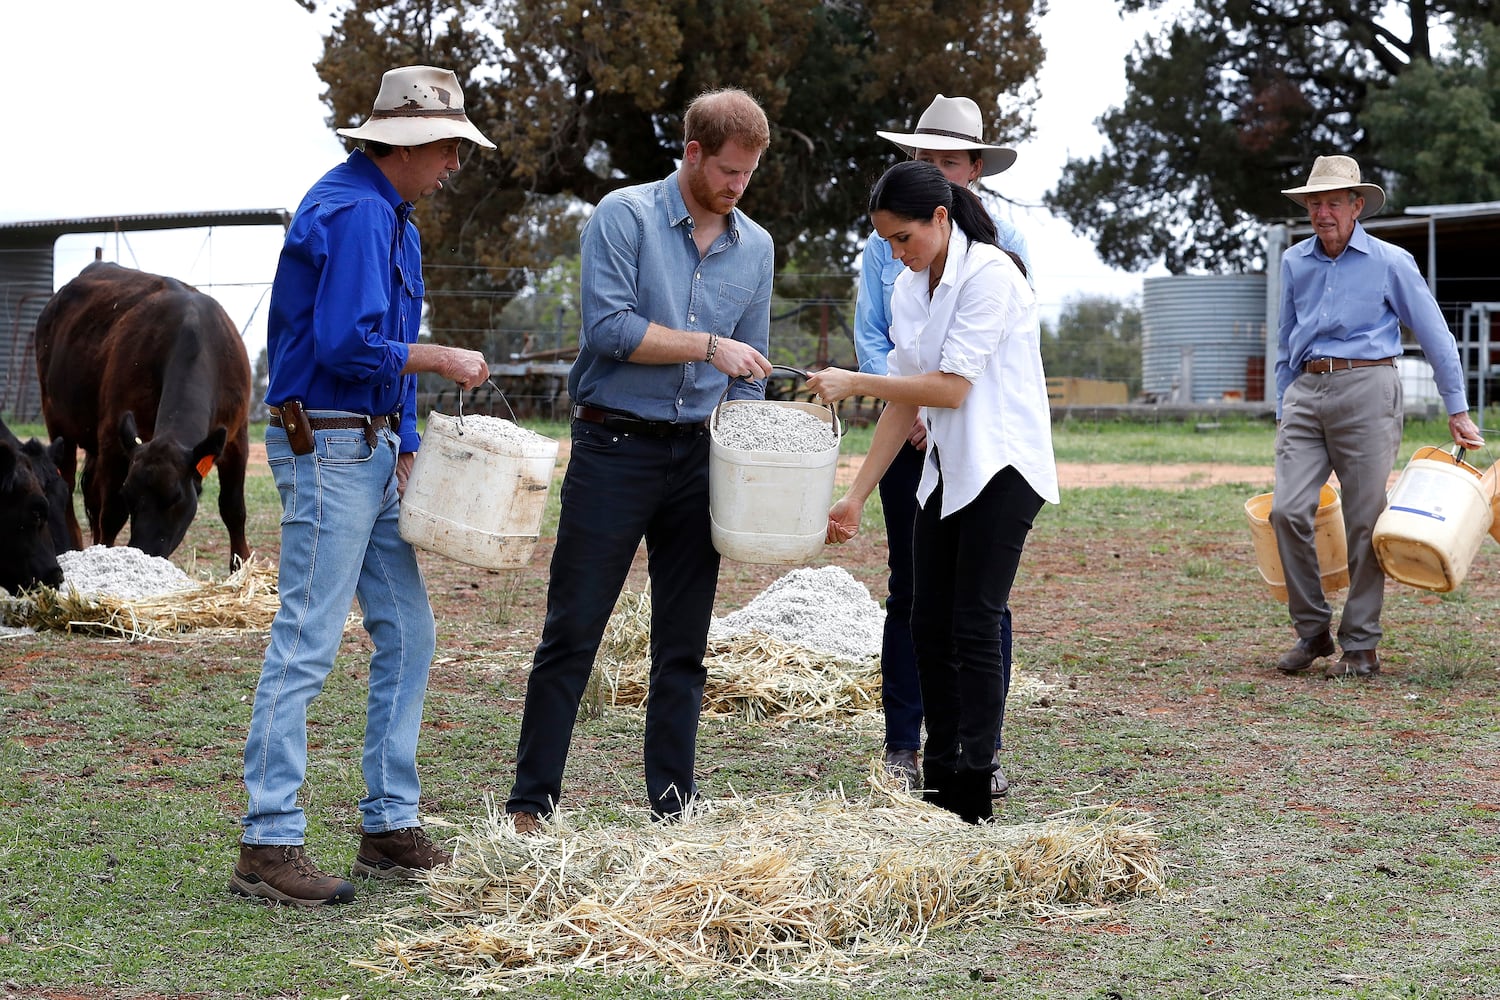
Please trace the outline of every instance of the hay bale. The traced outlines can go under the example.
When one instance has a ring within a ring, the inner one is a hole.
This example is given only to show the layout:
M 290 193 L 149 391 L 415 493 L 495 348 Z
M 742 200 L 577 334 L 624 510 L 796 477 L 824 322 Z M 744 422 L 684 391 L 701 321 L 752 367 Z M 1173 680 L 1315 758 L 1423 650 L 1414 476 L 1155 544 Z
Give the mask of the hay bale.
M 222 581 L 195 582 L 189 588 L 145 597 L 126 597 L 114 594 L 81 592 L 66 586 L 59 590 L 40 587 L 0 604 L 0 619 L 9 625 L 130 639 L 167 639 L 189 632 L 236 632 L 268 629 L 278 607 L 277 570 L 272 564 L 253 556 Z
M 458 837 L 454 863 L 427 875 L 423 903 L 385 915 L 388 934 L 377 942 L 377 957 L 352 963 L 386 977 L 419 979 L 427 984 L 473 992 L 501 989 L 584 970 L 614 974 L 670 973 L 685 979 L 752 979 L 776 983 L 869 980 L 868 962 L 917 950 L 932 932 L 996 917 L 1094 917 L 1113 902 L 1163 893 L 1163 871 L 1152 821 L 1113 806 L 1072 810 L 1033 824 L 968 826 L 951 814 L 914 800 L 886 777 L 876 761 L 864 800 L 849 800 L 841 792 L 720 800 L 692 809 L 680 823 L 634 825 L 578 823 L 559 813 L 539 836 L 518 837 L 509 819 L 495 811 Z

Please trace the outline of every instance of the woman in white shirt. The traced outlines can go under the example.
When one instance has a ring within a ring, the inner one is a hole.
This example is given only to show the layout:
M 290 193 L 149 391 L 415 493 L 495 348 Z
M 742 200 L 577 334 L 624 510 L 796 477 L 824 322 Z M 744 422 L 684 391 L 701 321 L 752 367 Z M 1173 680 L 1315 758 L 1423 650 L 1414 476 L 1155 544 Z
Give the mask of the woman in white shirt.
M 829 512 L 829 542 L 845 542 L 857 532 L 864 505 L 903 443 L 920 410 L 928 426 L 928 448 L 919 490 L 914 542 L 915 587 L 911 621 L 927 727 L 924 798 L 973 822 L 991 817 L 990 778 L 1002 704 L 1000 623 L 1030 526 L 1044 502 L 1059 502 L 1035 298 L 1016 260 L 997 246 L 994 224 L 974 193 L 950 181 L 932 164 L 909 160 L 893 167 L 877 181 L 869 201 L 872 225 L 906 267 L 893 289 L 889 375 L 878 375 L 828 368 L 810 377 L 807 385 L 826 403 L 861 394 L 886 400 L 868 453 L 849 491 Z

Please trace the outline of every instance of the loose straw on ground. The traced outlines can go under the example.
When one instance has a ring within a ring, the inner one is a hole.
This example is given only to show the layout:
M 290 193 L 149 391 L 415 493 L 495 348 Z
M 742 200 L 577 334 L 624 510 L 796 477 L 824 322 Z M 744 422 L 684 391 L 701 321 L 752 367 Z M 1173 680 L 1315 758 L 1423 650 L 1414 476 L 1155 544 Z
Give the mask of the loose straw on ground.
M 20 597 L 8 599 L 0 609 L 0 616 L 7 625 L 120 637 L 131 640 L 172 638 L 188 632 L 218 631 L 223 632 L 267 630 L 278 608 L 276 567 L 254 555 L 222 581 L 202 583 L 190 588 L 149 597 L 123 598 L 114 595 L 38 588 Z
M 747 721 L 787 723 L 799 721 L 835 722 L 880 709 L 881 682 L 878 654 L 854 659 L 819 651 L 762 633 L 748 632 L 708 641 L 705 663 L 707 670 L 703 710 L 705 715 L 737 717 Z M 645 704 L 649 686 L 650 595 L 623 593 L 607 626 L 585 704 L 594 715 L 605 705 L 637 707 Z M 1058 691 L 1059 687 L 1019 670 L 1012 678 L 1011 703 L 1026 706 Z
M 897 789 L 875 762 L 863 800 L 827 793 L 715 800 L 673 824 L 572 823 L 572 816 L 557 813 L 538 836 L 519 837 L 508 818 L 496 812 L 458 836 L 454 862 L 427 875 L 423 903 L 383 916 L 388 934 L 377 943 L 377 958 L 352 962 L 385 977 L 479 993 L 584 971 L 616 975 L 669 973 L 684 979 L 751 979 L 781 983 L 872 978 L 871 962 L 917 950 L 932 932 L 998 917 L 1096 917 L 1103 906 L 1164 891 L 1157 836 L 1149 819 L 1112 806 L 1077 809 L 1029 825 L 968 824 Z

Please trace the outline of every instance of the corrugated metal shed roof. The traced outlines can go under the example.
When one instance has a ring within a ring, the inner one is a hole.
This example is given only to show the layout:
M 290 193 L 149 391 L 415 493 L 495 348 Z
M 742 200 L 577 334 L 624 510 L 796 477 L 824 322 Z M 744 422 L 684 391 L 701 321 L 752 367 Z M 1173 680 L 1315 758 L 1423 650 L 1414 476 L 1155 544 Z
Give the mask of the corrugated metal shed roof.
M 289 225 L 291 215 L 286 209 L 241 209 L 234 210 L 89 217 L 0 223 L 0 249 L 28 247 L 51 243 L 61 236 L 75 233 L 139 231 L 238 225 Z

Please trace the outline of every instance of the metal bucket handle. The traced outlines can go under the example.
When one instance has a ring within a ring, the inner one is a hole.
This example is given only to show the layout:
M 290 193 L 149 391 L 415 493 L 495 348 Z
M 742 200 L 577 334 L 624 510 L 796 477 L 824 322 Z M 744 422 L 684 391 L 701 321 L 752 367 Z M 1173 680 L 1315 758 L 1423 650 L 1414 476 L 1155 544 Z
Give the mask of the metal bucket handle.
M 502 389 L 491 378 L 487 378 L 487 383 L 499 394 L 502 401 L 510 414 L 511 423 L 520 424 Z M 457 413 L 458 433 L 461 437 L 463 433 L 463 392 L 458 392 L 457 397 Z
M 718 404 L 712 412 L 713 430 L 717 430 L 720 417 L 720 410 L 727 397 L 728 391 L 735 381 L 752 381 L 745 376 L 737 375 L 731 377 L 722 393 Z M 794 374 L 805 380 L 811 376 L 809 372 L 792 366 L 777 364 L 772 364 L 773 371 L 778 369 Z M 824 404 L 829 409 L 831 416 L 831 425 L 837 435 L 841 436 L 841 427 L 834 404 Z

